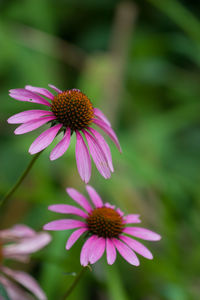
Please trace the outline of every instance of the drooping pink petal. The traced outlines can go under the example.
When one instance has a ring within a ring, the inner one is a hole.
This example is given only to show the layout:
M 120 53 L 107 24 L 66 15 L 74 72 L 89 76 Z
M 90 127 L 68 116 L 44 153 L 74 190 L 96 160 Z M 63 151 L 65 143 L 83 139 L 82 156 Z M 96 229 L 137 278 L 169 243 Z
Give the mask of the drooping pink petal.
M 27 122 L 38 118 L 44 116 L 48 115 L 52 116 L 54 114 L 50 111 L 40 110 L 27 110 L 29 111 L 24 111 L 14 115 L 10 117 L 7 121 L 10 124 L 18 124 Z
M 92 236 L 88 238 L 86 242 L 84 244 L 81 251 L 80 257 L 80 261 L 82 266 L 87 266 L 89 263 L 89 258 L 91 250 L 93 243 L 99 238 L 95 235 L 92 235 Z
M 88 143 L 89 148 L 91 155 L 98 170 L 103 177 L 107 179 L 110 178 L 111 175 L 110 170 L 108 165 L 107 160 L 102 149 L 94 137 L 88 132 L 84 130 L 81 131 L 84 133 L 84 134 Z
M 30 121 L 27 122 L 22 124 L 15 129 L 14 133 L 17 135 L 26 133 L 34 130 L 40 127 L 48 122 L 56 119 L 56 117 L 54 116 L 46 116 L 48 117 L 44 117 Z
M 5 256 L 14 255 L 28 254 L 33 253 L 39 250 L 45 246 L 51 241 L 51 237 L 48 233 L 44 232 L 41 232 L 36 234 L 32 237 L 26 238 L 21 239 L 20 242 L 14 244 L 10 244 L 3 247 L 3 251 Z
M 121 216 L 125 215 L 124 214 L 123 210 L 122 212 L 120 208 L 117 208 L 116 210 L 119 214 Z
M 99 208 L 97 207 L 101 207 L 103 206 L 103 202 L 101 198 L 97 192 L 96 192 L 94 188 L 88 185 L 87 184 L 86 189 L 91 199 L 95 206 L 95 207 Z
M 52 88 L 54 90 L 59 93 L 62 93 L 62 91 L 55 86 L 50 84 L 47 85 Z
M 52 100 L 54 99 L 54 95 L 46 89 L 45 88 L 35 87 L 28 85 L 27 86 L 26 84 L 25 89 L 35 93 L 38 93 Z
M 20 88 L 18 89 L 12 89 L 8 92 L 10 92 L 9 96 L 13 98 L 20 101 L 26 101 L 41 104 L 48 106 L 52 106 L 51 105 L 47 100 L 40 96 L 32 92 L 25 89 L 20 89 Z
M 50 160 L 55 160 L 62 156 L 67 150 L 69 146 L 70 142 L 71 135 L 71 131 L 70 128 L 67 128 L 65 133 L 62 139 L 61 140 L 54 148 L 51 152 L 50 156 Z
M 93 264 L 101 258 L 104 253 L 105 249 L 105 238 L 101 237 L 98 237 L 98 238 L 94 243 L 91 249 L 91 251 L 89 255 L 89 263 Z
M 70 219 L 62 219 L 54 221 L 53 221 L 44 225 L 43 229 L 46 230 L 55 230 L 53 231 L 65 230 L 77 228 L 84 227 L 84 228 L 86 227 L 86 223 L 83 222 L 78 220 Z
M 4 252 L 3 250 L 3 254 L 5 258 L 21 262 L 25 263 L 29 263 L 30 259 L 30 255 L 28 254 L 15 255 L 13 254 L 7 254 L 5 257 Z
M 124 242 L 132 249 L 139 254 L 148 259 L 153 259 L 153 255 L 152 254 L 144 245 L 137 241 L 132 238 L 128 237 L 129 236 L 120 235 L 119 238 Z
M 94 108 L 94 115 L 105 122 L 107 125 L 111 127 L 111 125 L 108 119 L 107 118 L 100 109 L 96 108 Z
M 99 143 L 103 151 L 108 163 L 109 167 L 112 173 L 113 172 L 114 172 L 113 164 L 112 163 L 112 157 L 110 149 L 107 143 L 103 137 L 99 132 L 94 129 L 90 127 L 88 127 L 88 130 L 94 135 L 96 139 Z
M 47 299 L 46 296 L 34 278 L 28 274 L 24 272 L 20 271 L 15 271 L 10 269 L 6 267 L 3 267 L 3 273 L 12 278 L 17 282 L 19 283 L 31 292 L 40 300 L 45 300 Z
M 61 129 L 62 125 L 63 124 L 58 124 L 50 128 L 45 131 L 39 136 L 36 139 L 31 145 L 29 149 L 29 153 L 32 154 L 38 153 L 39 152 L 46 148 L 54 139 L 60 129 Z
M 65 214 L 71 214 L 79 216 L 85 218 L 89 217 L 88 216 L 84 211 L 78 208 L 71 205 L 61 204 L 56 204 L 54 205 L 50 205 L 48 208 L 49 210 L 60 213 Z
M 115 238 L 112 238 L 112 240 L 115 246 L 123 258 L 129 262 L 131 264 L 136 266 L 140 266 L 138 265 L 140 264 L 138 259 L 135 253 L 125 244 L 119 240 Z
M 8 240 L 8 241 L 12 240 L 16 240 L 27 237 L 32 237 L 36 235 L 36 232 L 31 228 L 25 225 L 21 224 L 18 224 L 8 229 L 0 230 L 0 239 L 5 241 Z
M 110 238 L 106 238 L 106 247 L 107 261 L 109 265 L 111 265 L 115 262 L 116 258 L 116 249 L 111 239 Z
M 157 241 L 161 239 L 161 237 L 160 235 L 145 228 L 137 227 L 125 227 L 123 230 L 124 233 L 129 234 L 136 237 L 140 238 L 144 240 Z
M 88 229 L 86 228 L 81 228 L 77 230 L 72 233 L 68 239 L 68 240 L 66 244 L 66 249 L 69 250 L 79 238 L 84 232 L 88 231 Z
M 87 211 L 88 213 L 92 211 L 92 208 L 88 201 L 84 196 L 85 195 L 83 195 L 76 190 L 72 188 L 67 188 L 66 191 L 71 198 Z
M 121 147 L 119 143 L 118 139 L 115 133 L 112 128 L 107 125 L 106 123 L 101 120 L 93 119 L 93 123 L 94 123 L 102 129 L 113 141 L 116 145 L 120 152 L 122 152 Z
M 124 219 L 126 224 L 137 223 L 141 223 L 140 216 L 141 215 L 135 214 L 130 214 L 125 216 L 124 215 Z
M 107 202 L 103 205 L 106 207 L 110 208 L 115 209 L 115 205 L 111 205 L 111 204 Z

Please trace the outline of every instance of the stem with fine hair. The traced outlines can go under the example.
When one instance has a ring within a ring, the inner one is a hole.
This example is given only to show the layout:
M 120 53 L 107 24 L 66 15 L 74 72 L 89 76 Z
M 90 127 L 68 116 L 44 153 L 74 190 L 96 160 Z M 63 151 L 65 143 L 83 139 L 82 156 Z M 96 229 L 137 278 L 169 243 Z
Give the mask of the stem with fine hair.
M 27 167 L 22 174 L 18 179 L 16 183 L 13 186 L 7 193 L 4 197 L 0 199 L 0 206 L 9 198 L 12 196 L 12 195 L 17 189 L 23 181 L 24 179 L 27 175 L 31 169 L 33 165 L 37 159 L 43 151 L 40 152 L 33 156 L 32 160 L 30 162 Z

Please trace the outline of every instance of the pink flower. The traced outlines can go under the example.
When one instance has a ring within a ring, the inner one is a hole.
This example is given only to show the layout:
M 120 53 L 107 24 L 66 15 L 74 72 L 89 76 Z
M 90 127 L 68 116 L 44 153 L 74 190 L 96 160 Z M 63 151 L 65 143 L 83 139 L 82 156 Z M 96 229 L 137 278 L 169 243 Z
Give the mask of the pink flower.
M 69 146 L 72 133 L 75 132 L 76 136 L 76 158 L 78 171 L 83 181 L 88 183 L 91 175 L 91 155 L 98 170 L 103 177 L 110 178 L 113 171 L 112 158 L 109 146 L 101 134 L 90 125 L 94 124 L 100 128 L 111 138 L 121 152 L 120 145 L 116 135 L 111 127 L 110 123 L 103 113 L 98 108 L 94 108 L 87 96 L 77 89 L 62 91 L 52 85 L 48 85 L 57 92 L 55 96 L 46 89 L 32 86 L 27 86 L 23 89 L 14 89 L 10 90 L 10 96 L 17 100 L 31 102 L 46 106 L 50 110 L 30 110 L 19 113 L 9 118 L 8 123 L 15 124 L 22 123 L 15 131 L 15 134 L 23 134 L 34 130 L 49 122 L 51 127 L 44 131 L 31 145 L 29 149 L 30 154 L 38 153 L 50 145 L 59 132 L 63 134 L 62 138 L 51 152 L 50 156 L 50 160 L 54 160 L 62 156 L 67 150 Z M 83 138 L 83 136 L 87 140 L 88 148 Z
M 0 231 L 0 282 L 6 290 L 9 296 L 13 300 L 20 300 L 24 299 L 29 300 L 33 300 L 33 297 L 25 290 L 29 290 L 33 294 L 40 300 L 47 300 L 46 296 L 34 278 L 25 272 L 16 270 L 12 270 L 4 265 L 4 259 L 10 259 L 15 260 L 23 262 L 28 262 L 30 254 L 35 252 L 39 250 L 45 246 L 50 242 L 51 238 L 49 234 L 45 232 L 41 232 L 37 233 L 32 229 L 24 225 L 19 224 L 9 229 L 3 230 Z M 0 299 L 5 299 L 3 298 L 0 297 Z M 21 288 L 24 287 L 25 289 Z
M 153 258 L 152 254 L 145 246 L 134 238 L 139 238 L 145 240 L 156 241 L 161 239 L 160 235 L 147 229 L 130 225 L 136 223 L 141 223 L 139 215 L 135 214 L 129 214 L 125 216 L 121 210 L 116 208 L 108 203 L 103 204 L 102 200 L 95 190 L 90 186 L 86 186 L 87 191 L 93 203 L 94 209 L 85 197 L 76 190 L 72 188 L 67 188 L 67 192 L 72 199 L 80 205 L 82 209 L 70 205 L 62 204 L 51 205 L 48 209 L 55 212 L 74 215 L 82 218 L 82 220 L 72 219 L 62 219 L 51 222 L 44 226 L 44 230 L 61 230 L 76 229 L 69 238 L 66 245 L 67 250 L 71 248 L 81 235 L 85 234 L 86 240 L 82 248 L 80 258 L 81 265 L 85 266 L 94 263 L 100 259 L 105 251 L 106 249 L 107 262 L 111 265 L 115 262 L 116 256 L 116 250 L 120 253 L 123 258 L 133 265 L 139 266 L 139 261 L 135 253 L 135 252 L 149 259 Z

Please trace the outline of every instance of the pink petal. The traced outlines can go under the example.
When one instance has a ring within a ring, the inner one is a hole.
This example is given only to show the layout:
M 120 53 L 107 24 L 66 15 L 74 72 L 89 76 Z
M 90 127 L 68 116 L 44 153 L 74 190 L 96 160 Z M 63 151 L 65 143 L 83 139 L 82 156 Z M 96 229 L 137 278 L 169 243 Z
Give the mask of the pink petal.
M 84 134 L 88 143 L 89 148 L 91 155 L 98 170 L 103 177 L 107 179 L 108 177 L 109 179 L 111 175 L 110 170 L 108 166 L 107 160 L 102 149 L 99 145 L 98 143 L 92 135 L 84 130 L 81 131 L 84 133 Z
M 17 136 L 19 134 L 23 134 L 34 130 L 40 127 L 48 122 L 53 120 L 57 118 L 54 116 L 46 116 L 48 117 L 44 117 L 30 121 L 24 123 L 16 128 L 14 132 Z
M 106 245 L 107 261 L 109 265 L 111 265 L 115 262 L 116 258 L 116 249 L 111 239 L 110 238 L 106 238 Z
M 54 148 L 51 152 L 50 156 L 50 160 L 55 160 L 62 156 L 67 150 L 69 146 L 70 142 L 71 134 L 71 130 L 68 128 L 67 128 L 65 133 L 62 139 Z
M 38 118 L 47 115 L 53 115 L 53 113 L 49 111 L 41 110 L 27 110 L 29 111 L 24 111 L 14 115 L 10 117 L 7 121 L 9 124 L 13 124 L 24 123 Z
M 139 219 L 140 217 L 140 215 L 136 214 L 128 214 L 130 215 L 126 215 L 124 218 L 126 224 L 137 223 L 141 223 L 141 220 Z
M 112 128 L 107 125 L 106 123 L 101 120 L 93 119 L 93 123 L 94 123 L 102 129 L 113 141 L 116 145 L 120 152 L 122 152 L 121 147 L 119 143 L 118 139 L 115 133 Z
M 95 206 L 96 207 L 102 207 L 103 205 L 102 199 L 101 198 L 95 190 L 94 188 L 88 185 L 87 184 L 86 189 L 91 199 Z
M 56 91 L 56 92 L 61 93 L 63 92 L 55 86 L 50 84 L 47 85 Z
M 46 89 L 45 88 L 35 87 L 28 85 L 27 86 L 26 84 L 25 89 L 35 93 L 38 93 L 52 100 L 54 99 L 54 95 Z
M 59 220 L 53 221 L 44 225 L 43 229 L 46 230 L 55 230 L 53 231 L 65 230 L 77 228 L 82 227 L 86 228 L 86 223 L 83 222 L 78 220 L 68 219 L 61 219 Z
M 123 230 L 124 233 L 129 234 L 142 239 L 144 240 L 157 241 L 161 239 L 161 236 L 158 234 L 147 229 L 139 227 L 125 227 Z
M 88 129 L 95 137 L 103 151 L 108 163 L 109 167 L 112 173 L 113 171 L 114 173 L 114 170 L 112 162 L 112 157 L 110 149 L 107 143 L 103 137 L 99 132 L 94 129 L 90 127 L 88 127 Z
M 91 161 L 90 157 L 89 152 L 85 143 L 81 135 L 77 130 L 76 132 L 76 159 L 78 171 L 82 180 L 86 183 L 88 183 L 90 179 L 91 173 Z
M 22 101 L 26 101 L 35 103 L 42 104 L 47 106 L 51 106 L 51 105 L 47 100 L 40 96 L 32 92 L 25 89 L 12 89 L 8 92 L 10 92 L 10 97 L 14 98 L 14 99 Z
M 31 237 L 36 235 L 36 232 L 32 229 L 25 225 L 21 224 L 17 224 L 9 229 L 1 230 L 0 231 L 0 239 L 3 240 L 16 240 L 27 237 Z
M 72 214 L 85 218 L 89 217 L 88 216 L 85 212 L 78 208 L 70 205 L 62 204 L 55 204 L 57 205 L 52 205 L 48 207 L 49 210 L 60 213 L 67 214 Z
M 45 300 L 47 299 L 46 296 L 34 278 L 28 274 L 24 272 L 20 271 L 15 271 L 8 268 L 4 267 L 3 270 L 4 273 L 8 276 L 12 278 L 17 282 L 19 283 L 31 292 L 40 300 Z
M 131 264 L 136 266 L 140 266 L 138 265 L 140 264 L 138 259 L 134 252 L 125 244 L 119 240 L 115 238 L 112 238 L 112 240 L 115 246 L 123 258 L 129 262 Z
M 58 124 L 50 128 L 45 131 L 39 136 L 36 139 L 31 145 L 29 149 L 29 153 L 32 154 L 38 153 L 39 152 L 46 148 L 54 139 L 60 129 L 61 129 L 62 125 L 63 124 Z
M 72 233 L 68 239 L 68 240 L 66 244 L 66 249 L 69 250 L 79 238 L 84 232 L 88 231 L 88 229 L 86 228 L 81 228 L 77 230 Z
M 105 250 L 105 238 L 101 237 L 99 237 L 94 243 L 91 249 L 91 251 L 89 257 L 89 261 L 92 265 L 93 264 L 101 258 Z
M 84 244 L 81 251 L 80 257 L 80 261 L 82 266 L 87 266 L 89 263 L 89 257 L 93 243 L 99 238 L 95 235 L 92 235 L 92 236 L 88 238 L 86 242 Z
M 151 252 L 143 245 L 139 242 L 131 238 L 126 236 L 120 235 L 119 238 L 124 242 L 132 249 L 139 254 L 148 259 L 153 259 L 153 256 Z
M 92 208 L 87 199 L 80 193 L 76 190 L 72 188 L 67 188 L 66 191 L 71 198 L 87 211 L 88 213 L 92 211 Z
M 108 119 L 107 118 L 100 109 L 96 108 L 94 108 L 94 115 L 103 121 L 110 127 L 111 127 L 111 125 Z

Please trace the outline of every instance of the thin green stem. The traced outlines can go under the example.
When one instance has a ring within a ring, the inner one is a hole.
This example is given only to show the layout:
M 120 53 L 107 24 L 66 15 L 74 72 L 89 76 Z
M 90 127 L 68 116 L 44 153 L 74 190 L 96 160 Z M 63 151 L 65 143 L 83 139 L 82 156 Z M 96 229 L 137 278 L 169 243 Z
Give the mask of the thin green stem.
M 13 186 L 7 193 L 4 197 L 0 199 L 0 206 L 9 198 L 11 197 L 14 192 L 15 192 L 29 172 L 37 159 L 43 151 L 40 152 L 33 156 L 32 160 L 30 162 L 27 167 L 22 174 L 18 179 L 16 183 Z
M 66 300 L 70 295 L 75 288 L 82 277 L 87 270 L 88 269 L 90 269 L 90 266 L 85 266 L 87 267 L 83 267 L 76 277 L 74 281 L 70 287 L 66 292 L 63 297 L 62 300 Z

